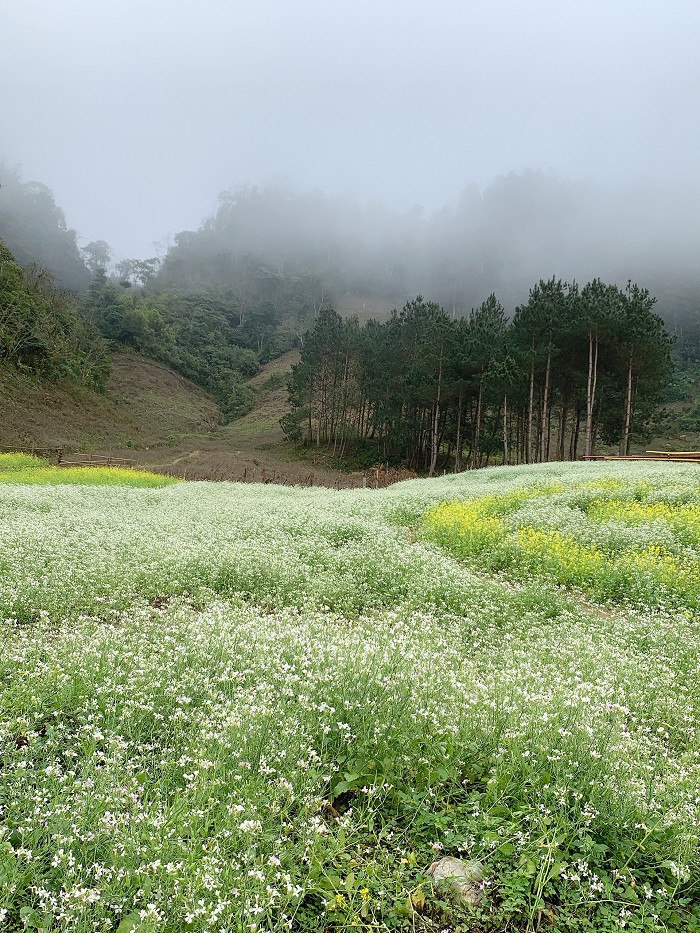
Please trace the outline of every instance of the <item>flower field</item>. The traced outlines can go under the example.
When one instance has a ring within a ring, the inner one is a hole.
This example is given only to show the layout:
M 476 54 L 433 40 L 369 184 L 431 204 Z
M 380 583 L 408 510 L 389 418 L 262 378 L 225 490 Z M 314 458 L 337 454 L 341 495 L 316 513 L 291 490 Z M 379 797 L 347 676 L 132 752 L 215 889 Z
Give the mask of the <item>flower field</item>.
M 162 488 L 28 483 L 5 470 L 0 485 L 0 639 L 0 930 L 231 931 L 450 930 L 699 931 L 700 691 L 698 640 L 700 472 L 692 465 L 588 463 L 497 469 L 357 491 L 183 482 Z M 443 854 L 483 863 L 482 905 L 464 908 L 431 884 L 425 870 Z
M 474 561 L 486 569 L 507 571 L 513 578 L 527 580 L 534 574 L 569 587 L 577 587 L 596 598 L 642 607 L 696 612 L 700 607 L 700 485 L 671 483 L 662 485 L 643 480 L 627 482 L 618 477 L 568 484 L 545 484 L 498 495 L 491 494 L 441 503 L 426 513 L 421 531 L 426 538 L 438 542 L 455 556 Z

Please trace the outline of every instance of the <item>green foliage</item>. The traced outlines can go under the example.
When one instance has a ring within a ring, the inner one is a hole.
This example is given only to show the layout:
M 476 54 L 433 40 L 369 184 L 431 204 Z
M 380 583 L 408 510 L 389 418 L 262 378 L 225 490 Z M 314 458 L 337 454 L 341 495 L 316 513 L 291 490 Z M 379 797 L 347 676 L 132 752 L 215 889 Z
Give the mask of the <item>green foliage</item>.
M 164 284 L 168 279 L 168 268 L 155 279 L 155 270 L 140 279 L 150 287 L 137 288 L 109 279 L 103 270 L 98 271 L 81 302 L 82 314 L 109 340 L 118 345 L 125 345 L 176 370 L 211 393 L 227 418 L 237 417 L 249 410 L 253 401 L 253 393 L 243 383 L 257 372 L 261 364 L 288 350 L 294 345 L 311 310 L 311 303 L 305 295 L 302 283 L 290 276 L 277 275 L 262 266 L 251 269 L 243 265 L 240 280 L 234 277 L 232 285 L 183 289 Z M 137 267 L 129 260 L 129 270 Z
M 82 314 L 115 345 L 125 345 L 176 370 L 211 393 L 227 417 L 234 417 L 248 410 L 252 402 L 251 391 L 242 384 L 259 370 L 259 354 L 238 341 L 237 319 L 231 303 L 223 293 L 186 295 L 175 291 L 151 293 L 125 289 L 107 278 L 104 272 L 98 272 L 81 303 Z
M 52 378 L 61 378 L 102 389 L 109 375 L 110 369 L 103 343 L 94 329 L 77 314 L 73 299 L 56 287 L 51 276 L 43 270 L 22 271 L 7 248 L 0 240 L 0 358 L 23 370 Z

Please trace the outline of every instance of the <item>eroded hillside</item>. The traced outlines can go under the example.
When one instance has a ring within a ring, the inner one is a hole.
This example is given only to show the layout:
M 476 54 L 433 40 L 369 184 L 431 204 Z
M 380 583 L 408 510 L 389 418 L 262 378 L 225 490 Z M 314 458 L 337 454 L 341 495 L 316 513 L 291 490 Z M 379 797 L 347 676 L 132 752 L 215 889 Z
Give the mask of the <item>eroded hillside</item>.
M 78 387 L 30 378 L 9 367 L 0 368 L 0 446 L 63 446 L 78 450 L 143 448 L 174 443 L 183 435 L 209 431 L 221 421 L 219 409 L 207 393 L 161 364 L 136 355 L 116 353 L 112 355 L 113 370 L 104 394 Z

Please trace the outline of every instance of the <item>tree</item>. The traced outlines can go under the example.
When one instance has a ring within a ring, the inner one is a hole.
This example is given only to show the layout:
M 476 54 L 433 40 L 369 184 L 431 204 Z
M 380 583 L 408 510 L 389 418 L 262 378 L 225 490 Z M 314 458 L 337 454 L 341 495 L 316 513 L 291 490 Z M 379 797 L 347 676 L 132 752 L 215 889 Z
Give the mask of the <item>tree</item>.
M 530 290 L 528 303 L 516 308 L 513 323 L 514 337 L 522 360 L 529 370 L 529 387 L 527 405 L 527 425 L 525 443 L 527 463 L 548 460 L 550 445 L 552 382 L 552 363 L 558 353 L 561 336 L 570 315 L 570 304 L 569 295 L 573 294 L 572 287 L 552 277 L 549 281 L 542 280 Z M 536 412 L 538 417 L 535 425 Z
M 586 398 L 586 426 L 584 456 L 593 455 L 595 440 L 595 427 L 594 416 L 596 410 L 601 340 L 609 339 L 614 332 L 621 308 L 622 296 L 619 289 L 615 286 L 605 284 L 599 279 L 595 279 L 585 285 L 581 291 L 578 306 L 578 319 L 582 328 L 585 332 L 588 346 L 588 368 Z
M 90 241 L 85 247 L 81 248 L 80 252 L 83 260 L 87 268 L 93 275 L 100 270 L 107 271 L 111 258 L 111 249 L 108 243 L 104 240 Z
M 160 258 L 153 257 L 145 260 L 133 259 L 125 259 L 116 264 L 115 269 L 119 277 L 123 283 L 135 284 L 139 284 L 144 287 L 148 285 L 156 276 L 161 263 Z
M 297 419 L 287 419 L 285 423 L 287 432 L 299 436 L 303 433 L 299 423 L 299 414 L 306 420 L 306 438 L 318 447 L 334 440 L 334 415 L 337 387 L 341 378 L 342 340 L 343 321 L 333 309 L 324 309 L 320 313 L 313 330 L 305 335 L 300 362 L 293 367 L 289 387 L 291 403 Z
M 673 368 L 671 353 L 674 338 L 666 330 L 662 319 L 652 310 L 656 300 L 648 291 L 629 281 L 624 296 L 620 318 L 619 348 L 624 376 L 624 410 L 619 452 L 621 456 L 628 455 L 633 416 L 635 394 L 641 409 L 655 403 Z
M 76 313 L 74 298 L 56 287 L 51 274 L 41 269 L 22 270 L 4 244 L 0 240 L 0 358 L 23 370 L 52 378 L 63 378 L 100 388 L 104 388 L 110 369 L 103 343 L 91 326 Z
M 480 444 L 485 403 L 485 393 L 489 386 L 489 376 L 491 369 L 506 358 L 506 336 L 508 325 L 503 307 L 493 292 L 477 310 L 472 310 L 469 320 L 468 336 L 471 361 L 474 370 L 477 389 L 477 397 L 472 430 L 472 467 L 481 465 Z

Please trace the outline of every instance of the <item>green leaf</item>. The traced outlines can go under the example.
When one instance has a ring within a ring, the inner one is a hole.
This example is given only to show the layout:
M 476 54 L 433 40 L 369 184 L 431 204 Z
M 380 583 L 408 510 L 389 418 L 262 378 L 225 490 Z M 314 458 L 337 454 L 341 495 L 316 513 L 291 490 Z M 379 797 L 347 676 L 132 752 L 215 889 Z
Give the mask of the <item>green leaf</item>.
M 134 912 L 123 918 L 117 928 L 116 933 L 136 933 L 140 925 L 140 915 L 138 912 Z
M 502 817 L 510 817 L 511 812 L 508 808 L 500 805 L 491 808 L 489 812 L 489 816 Z
M 568 863 L 562 862 L 555 862 L 550 869 L 547 878 L 549 880 L 557 877 L 568 867 Z

